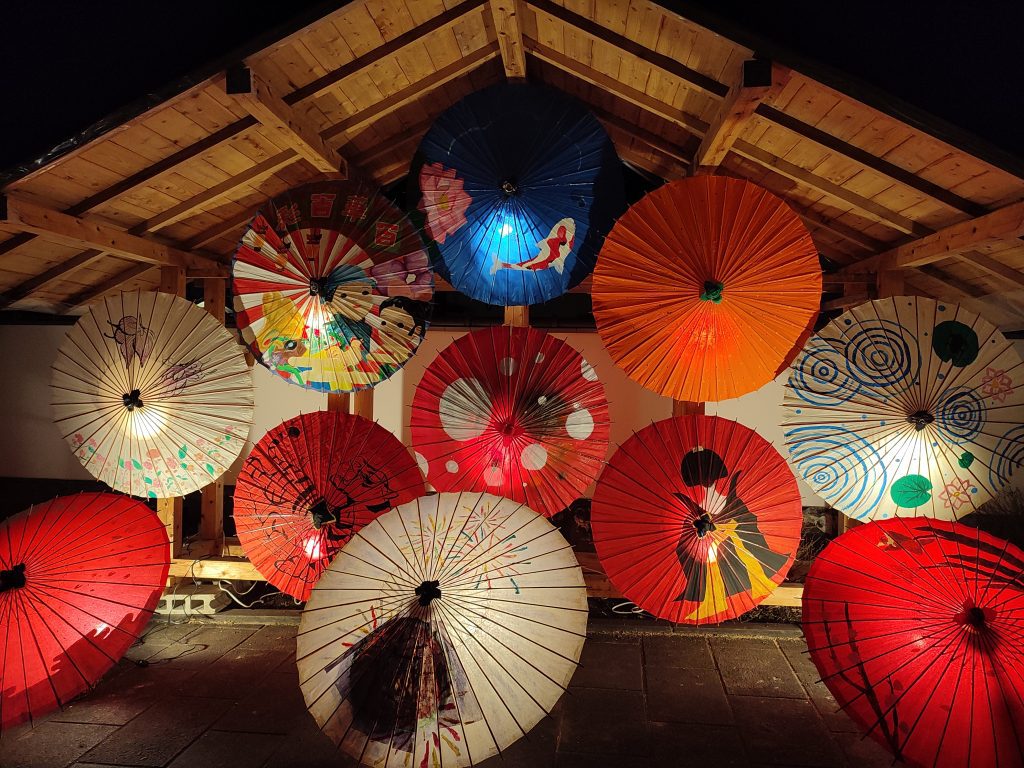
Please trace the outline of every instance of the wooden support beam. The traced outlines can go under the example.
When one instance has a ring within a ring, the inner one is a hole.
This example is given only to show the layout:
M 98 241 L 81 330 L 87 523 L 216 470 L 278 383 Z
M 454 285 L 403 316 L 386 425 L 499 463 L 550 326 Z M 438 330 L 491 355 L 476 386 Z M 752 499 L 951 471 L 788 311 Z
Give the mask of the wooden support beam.
M 1009 240 L 1024 236 L 1024 201 L 1019 201 L 976 218 L 956 223 L 917 239 L 857 262 L 847 269 L 861 271 L 868 269 L 893 269 L 921 266 L 970 249 L 990 240 L 1003 239 Z
M 157 513 L 166 528 L 170 544 L 171 559 L 180 557 L 182 550 L 182 515 L 183 501 L 182 497 L 173 497 L 157 499 Z M 184 297 L 186 280 L 185 271 L 182 267 L 165 266 L 160 271 L 158 291 Z
M 717 167 L 722 163 L 735 142 L 747 128 L 750 119 L 763 99 L 782 88 L 790 77 L 790 70 L 763 59 L 752 59 L 743 63 L 743 71 L 739 82 L 731 88 L 716 117 L 707 130 L 693 158 L 693 166 Z
M 607 127 L 615 129 L 640 142 L 659 154 L 671 158 L 681 164 L 686 165 L 690 164 L 690 158 L 682 148 L 669 142 L 664 137 L 640 127 L 629 121 L 622 118 L 614 113 L 595 106 L 588 102 L 587 106 L 599 119 Z
M 926 285 L 935 286 L 928 293 L 947 300 L 961 301 L 985 297 L 986 292 L 977 288 L 939 268 L 929 265 L 924 265 L 913 270 L 907 270 L 910 274 L 905 276 L 917 282 L 922 282 Z
M 265 580 L 252 563 L 245 559 L 220 557 L 218 558 L 184 559 L 179 556 L 171 561 L 169 573 L 171 577 L 213 581 L 224 580 L 259 581 Z
M 703 135 L 708 129 L 708 124 L 700 118 L 676 108 L 637 89 L 633 88 L 566 55 L 529 38 L 524 38 L 525 49 L 530 55 L 559 69 L 582 81 L 614 95 L 659 117 L 679 125 L 696 134 Z
M 576 13 L 550 0 L 530 0 L 529 5 L 536 11 L 556 19 L 593 39 L 612 46 L 629 55 L 637 58 L 713 96 L 724 98 L 728 92 L 728 86 L 711 77 L 684 65 L 675 58 L 652 50 L 632 40 L 609 29 L 587 17 Z M 538 24 L 543 23 L 538 18 Z
M 522 13 L 524 9 L 523 0 L 489 0 L 489 6 L 500 50 L 506 78 L 510 80 L 520 80 L 526 78 L 526 66 L 521 27 Z
M 185 270 L 177 267 L 162 267 L 160 271 L 160 277 L 157 291 L 183 297 L 185 295 L 186 279 Z
M 0 310 L 30 295 L 45 285 L 61 277 L 65 277 L 80 268 L 96 260 L 105 254 L 100 250 L 92 249 L 81 252 L 67 260 L 59 263 L 39 274 L 27 279 L 0 295 Z
M 506 306 L 504 309 L 504 325 L 515 327 L 529 327 L 529 306 Z
M 331 412 L 350 413 L 350 402 L 351 398 L 349 393 L 328 393 L 327 398 L 327 411 Z
M 386 141 L 381 143 L 374 149 L 359 157 L 359 162 L 363 167 L 368 168 L 381 158 L 396 151 L 405 145 L 414 141 L 418 142 L 435 121 L 431 117 L 413 125 Z
M 499 48 L 497 43 L 491 43 L 456 61 L 365 109 L 359 110 L 335 125 L 321 132 L 321 138 L 328 141 L 347 133 L 354 132 L 382 116 L 393 112 L 410 103 L 422 99 L 438 88 L 475 70 L 498 55 Z
M 205 540 L 210 540 L 216 545 L 223 540 L 224 534 L 223 526 L 224 508 L 224 483 L 222 479 L 218 479 L 201 489 L 200 528 L 200 537 Z M 205 310 L 223 326 L 226 315 L 226 280 L 214 278 L 207 278 L 202 281 Z M 217 549 L 210 554 L 219 554 L 221 550 Z
M 899 270 L 880 270 L 876 275 L 876 294 L 878 298 L 886 298 L 904 295 L 905 291 L 905 276 L 903 272 Z
M 856 245 L 875 254 L 885 248 L 886 244 L 867 235 L 855 228 L 814 211 L 806 210 L 797 210 L 798 214 L 807 224 L 827 230 Z
M 133 235 L 110 226 L 79 218 L 21 199 L 10 196 L 0 196 L 0 221 L 27 232 L 31 232 L 58 243 L 88 250 L 93 249 L 111 253 L 135 261 L 141 261 L 164 266 L 209 268 L 223 266 L 214 259 L 189 252 L 153 239 Z
M 973 251 L 961 253 L 962 259 L 997 277 L 1002 279 L 1018 288 L 1024 288 L 1024 273 L 985 254 Z
M 119 272 L 101 283 L 84 289 L 63 301 L 62 315 L 77 307 L 87 303 L 107 293 L 155 268 L 154 264 L 140 263 Z
M 672 417 L 696 415 L 706 415 L 706 410 L 705 403 L 701 402 L 694 402 L 688 401 L 672 400 Z
M 867 218 L 916 237 L 923 237 L 932 233 L 931 229 L 907 218 L 869 199 L 850 191 L 835 183 L 816 175 L 804 168 L 778 157 L 743 140 L 736 140 L 731 148 L 735 153 L 750 160 L 783 176 L 844 202 L 857 209 Z
M 374 420 L 374 389 L 366 389 L 355 392 L 351 397 L 352 413 L 372 421 Z
M 204 246 L 211 242 L 241 229 L 254 217 L 256 211 L 245 211 L 215 224 L 181 244 L 184 249 L 190 250 Z
M 756 114 L 763 118 L 860 165 L 959 211 L 975 216 L 984 215 L 989 209 L 985 206 L 962 197 L 909 171 L 856 146 L 842 140 L 816 127 L 803 122 L 770 105 L 762 103 L 756 106 Z
M 241 67 L 228 72 L 225 79 L 225 90 L 253 117 L 265 128 L 273 132 L 280 141 L 291 148 L 323 173 L 333 174 L 339 173 L 347 177 L 349 173 L 349 165 L 346 159 L 328 145 L 320 136 L 320 128 L 314 125 L 308 116 L 285 102 L 259 73 L 249 68 Z
M 254 118 L 247 116 L 174 153 L 163 159 L 71 206 L 63 212 L 73 216 L 77 216 L 113 199 L 128 193 L 149 183 L 159 176 L 176 168 L 228 140 L 258 124 Z M 30 233 L 22 233 L 0 244 L 0 256 L 34 239 L 37 235 Z M 27 181 L 32 176 L 22 178 L 15 184 Z
M 395 54 L 409 45 L 421 43 L 430 35 L 452 25 L 474 10 L 481 9 L 488 0 L 465 0 L 454 7 L 380 46 L 374 48 L 365 54 L 295 90 L 283 98 L 286 104 L 293 105 L 301 101 L 315 97 L 329 90 L 339 82 L 354 74 L 370 67 L 374 64 Z

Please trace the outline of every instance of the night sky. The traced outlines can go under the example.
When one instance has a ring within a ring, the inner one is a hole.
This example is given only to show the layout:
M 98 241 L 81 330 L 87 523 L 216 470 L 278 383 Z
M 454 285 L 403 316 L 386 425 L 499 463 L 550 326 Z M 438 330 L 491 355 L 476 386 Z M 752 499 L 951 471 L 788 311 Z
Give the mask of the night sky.
M 110 113 L 148 93 L 163 89 L 172 81 L 218 59 L 299 15 L 329 5 L 307 1 L 220 3 L 214 0 L 140 3 L 136 0 L 104 0 L 100 2 L 22 2 L 5 6 L 0 47 L 4 100 L 0 115 L 0 170 L 36 157 Z M 1024 3 L 1016 1 L 892 0 L 885 2 L 778 0 L 700 0 L 698 4 L 800 56 L 845 72 L 939 116 L 1008 151 L 1024 156 L 1024 66 L 1021 62 Z M 666 0 L 665 5 L 684 11 L 684 3 Z

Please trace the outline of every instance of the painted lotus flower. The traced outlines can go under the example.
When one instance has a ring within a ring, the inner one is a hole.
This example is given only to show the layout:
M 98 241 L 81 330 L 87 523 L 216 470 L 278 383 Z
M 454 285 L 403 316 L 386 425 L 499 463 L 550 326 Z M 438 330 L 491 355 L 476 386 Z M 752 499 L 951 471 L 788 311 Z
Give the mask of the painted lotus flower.
M 465 213 L 473 199 L 465 192 L 463 179 L 456 178 L 455 169 L 446 169 L 441 163 L 431 163 L 422 166 L 419 177 L 419 183 L 422 194 L 420 209 L 426 216 L 426 227 L 429 237 L 438 243 L 444 243 L 446 237 L 466 224 Z
M 418 251 L 375 265 L 370 270 L 370 274 L 376 281 L 378 290 L 389 297 L 404 296 L 414 300 L 430 301 L 433 283 L 428 256 L 425 251 Z

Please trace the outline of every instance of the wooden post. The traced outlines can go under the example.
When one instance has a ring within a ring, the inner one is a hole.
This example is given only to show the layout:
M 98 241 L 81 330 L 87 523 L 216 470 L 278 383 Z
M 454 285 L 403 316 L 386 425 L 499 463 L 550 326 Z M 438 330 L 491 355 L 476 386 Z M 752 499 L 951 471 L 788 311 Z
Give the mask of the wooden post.
M 331 412 L 350 413 L 350 397 L 349 393 L 329 393 L 327 396 L 327 410 Z
M 355 392 L 351 398 L 352 409 L 352 413 L 372 421 L 374 417 L 374 410 L 373 406 L 374 400 L 374 391 L 372 388 Z
M 692 415 L 706 415 L 705 403 L 701 402 L 697 402 L 673 400 L 672 409 L 672 417 Z
M 877 297 L 882 298 L 903 295 L 905 290 L 904 274 L 902 270 L 880 270 L 877 274 L 876 279 Z
M 529 306 L 524 306 L 518 305 L 516 306 L 506 306 L 504 312 L 504 325 L 516 327 L 529 327 Z
M 201 490 L 200 540 L 213 542 L 211 554 L 219 555 L 223 544 L 224 482 L 219 478 Z M 204 296 L 204 306 L 207 312 L 223 325 L 225 318 L 226 286 L 224 279 L 206 278 L 202 281 Z
M 157 512 L 160 519 L 165 525 L 170 543 L 170 556 L 172 560 L 181 556 L 182 548 L 182 497 L 173 497 L 157 499 Z M 185 296 L 185 269 L 180 267 L 161 267 L 158 291 L 179 296 Z

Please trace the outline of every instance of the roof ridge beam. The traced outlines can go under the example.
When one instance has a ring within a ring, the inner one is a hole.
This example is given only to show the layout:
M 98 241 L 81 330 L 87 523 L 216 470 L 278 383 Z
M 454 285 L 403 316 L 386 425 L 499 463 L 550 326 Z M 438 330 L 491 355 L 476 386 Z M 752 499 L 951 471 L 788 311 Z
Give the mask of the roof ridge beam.
M 525 7 L 523 0 L 489 0 L 489 7 L 493 24 L 495 28 L 506 79 L 511 80 L 522 80 L 526 78 L 526 65 L 521 24 L 522 14 Z

